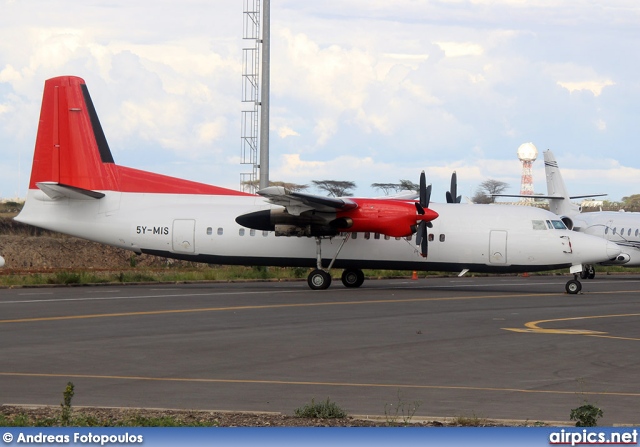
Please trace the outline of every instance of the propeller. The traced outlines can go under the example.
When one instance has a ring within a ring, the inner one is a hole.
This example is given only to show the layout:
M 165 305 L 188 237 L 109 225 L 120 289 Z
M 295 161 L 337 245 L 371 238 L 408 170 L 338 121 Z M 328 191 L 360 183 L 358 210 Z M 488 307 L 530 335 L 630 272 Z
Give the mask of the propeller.
M 422 170 L 420 177 L 419 202 L 415 203 L 418 215 L 425 215 L 425 210 L 429 205 L 432 186 L 431 184 L 427 186 L 425 172 Z M 428 233 L 427 228 L 430 228 L 434 225 L 429 221 L 421 220 L 417 229 L 416 244 L 420 246 L 421 255 L 427 258 L 428 250 Z
M 446 192 L 446 199 L 447 203 L 460 203 L 462 197 L 458 195 L 457 194 L 457 175 L 455 171 L 452 174 L 451 179 L 451 183 L 450 190 Z

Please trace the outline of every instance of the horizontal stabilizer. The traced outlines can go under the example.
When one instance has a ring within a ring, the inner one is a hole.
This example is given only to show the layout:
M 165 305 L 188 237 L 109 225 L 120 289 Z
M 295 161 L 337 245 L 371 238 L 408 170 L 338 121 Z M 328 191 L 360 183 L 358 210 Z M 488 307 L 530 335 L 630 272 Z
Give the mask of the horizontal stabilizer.
M 53 182 L 39 182 L 35 185 L 53 200 L 65 198 L 77 200 L 82 200 L 99 199 L 103 198 L 105 194 L 95 191 L 80 188 L 61 184 Z

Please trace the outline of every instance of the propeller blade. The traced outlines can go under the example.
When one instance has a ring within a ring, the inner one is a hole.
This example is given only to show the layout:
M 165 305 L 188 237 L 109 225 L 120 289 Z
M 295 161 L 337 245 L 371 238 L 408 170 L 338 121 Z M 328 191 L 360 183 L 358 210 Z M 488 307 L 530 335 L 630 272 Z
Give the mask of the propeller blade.
M 453 203 L 453 198 L 450 191 L 446 191 L 446 202 L 449 203 Z
M 424 221 L 421 221 L 419 225 L 416 234 L 416 245 L 420 246 L 423 238 L 423 232 L 422 228 Z
M 447 203 L 460 203 L 461 201 L 461 196 L 457 196 L 457 175 L 455 171 L 452 174 L 451 179 L 450 190 L 446 192 L 446 199 Z
M 427 199 L 428 201 L 427 195 L 426 180 L 426 176 L 424 171 L 422 171 L 420 176 L 419 197 L 419 201 L 420 205 L 424 208 L 427 207 Z
M 418 214 L 421 215 L 427 214 L 425 210 L 429 205 L 432 188 L 432 184 L 426 185 L 426 176 L 424 171 L 422 171 L 420 177 L 419 202 L 414 203 Z M 420 246 L 420 250 L 421 256 L 426 257 L 428 252 L 428 235 L 427 228 L 433 227 L 430 221 L 421 220 L 416 233 L 416 245 Z
M 416 236 L 416 245 L 420 246 L 420 252 L 421 256 L 426 257 L 428 252 L 428 237 L 427 226 L 428 222 L 423 221 L 420 222 Z
M 426 188 L 426 199 L 424 203 L 423 204 L 424 208 L 428 208 L 430 202 L 430 198 L 432 189 L 432 185 L 430 183 Z
M 452 198 L 458 197 L 457 196 L 457 175 L 455 170 L 452 174 L 451 178 L 451 182 L 450 191 Z

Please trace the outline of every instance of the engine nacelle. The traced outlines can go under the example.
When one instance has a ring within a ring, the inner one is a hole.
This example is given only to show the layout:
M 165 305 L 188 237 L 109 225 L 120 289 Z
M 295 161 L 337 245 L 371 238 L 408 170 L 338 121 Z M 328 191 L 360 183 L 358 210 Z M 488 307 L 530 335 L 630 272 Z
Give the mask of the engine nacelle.
M 336 236 L 340 231 L 330 222 L 336 214 L 322 213 L 303 213 L 300 215 L 292 215 L 281 209 L 274 209 L 258 211 L 246 214 L 237 217 L 236 222 L 245 227 L 265 231 L 274 231 L 276 236 Z
M 569 230 L 573 230 L 574 226 L 573 220 L 570 218 L 566 216 L 561 216 L 561 220 Z
M 602 265 L 622 265 L 628 263 L 630 260 L 630 255 L 625 253 L 620 253 L 616 258 L 606 262 L 600 263 Z

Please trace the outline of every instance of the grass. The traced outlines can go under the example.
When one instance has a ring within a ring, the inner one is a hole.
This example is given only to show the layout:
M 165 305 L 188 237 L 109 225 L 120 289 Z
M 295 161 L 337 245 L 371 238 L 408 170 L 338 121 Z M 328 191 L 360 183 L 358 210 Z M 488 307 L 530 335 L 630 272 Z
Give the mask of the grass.
M 36 272 L 28 272 L 5 270 L 0 272 L 0 287 L 52 285 L 80 285 L 103 284 L 149 283 L 229 282 L 236 281 L 283 281 L 304 280 L 311 269 L 296 267 L 257 267 L 210 265 L 194 265 L 188 266 L 157 268 L 153 267 L 132 267 L 104 270 L 82 269 L 42 269 Z M 412 275 L 412 271 L 386 270 L 363 270 L 367 279 L 400 278 L 410 279 Z M 640 273 L 640 268 L 627 268 L 616 266 L 597 268 L 597 276 L 619 273 Z M 419 272 L 417 277 L 422 278 L 429 276 L 458 276 L 454 273 L 432 272 Z M 567 276 L 565 269 L 547 272 L 531 273 L 529 275 L 556 275 Z M 332 270 L 334 280 L 340 281 L 341 269 Z M 468 273 L 468 277 L 487 275 Z
M 140 414 L 135 411 L 128 412 L 118 417 L 114 418 L 106 415 L 102 417 L 84 413 L 85 412 L 75 410 L 65 419 L 62 414 L 40 417 L 35 417 L 26 413 L 22 413 L 10 416 L 0 415 L 0 426 L 5 427 L 59 427 L 63 426 L 82 427 L 215 427 L 220 425 L 215 419 L 211 420 L 195 418 L 180 418 L 172 416 L 153 416 L 149 417 Z

